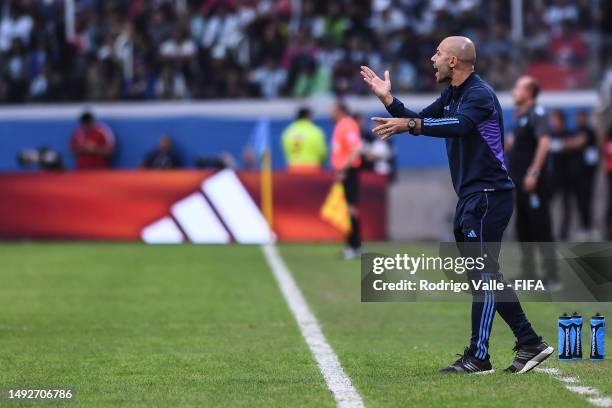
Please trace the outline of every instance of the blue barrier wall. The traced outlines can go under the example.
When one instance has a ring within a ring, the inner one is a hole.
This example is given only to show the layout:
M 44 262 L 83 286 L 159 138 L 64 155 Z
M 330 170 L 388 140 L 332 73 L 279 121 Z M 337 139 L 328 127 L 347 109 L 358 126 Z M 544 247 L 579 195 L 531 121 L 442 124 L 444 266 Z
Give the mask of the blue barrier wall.
M 113 161 L 114 167 L 125 169 L 138 167 L 147 153 L 156 147 L 157 139 L 164 133 L 170 134 L 175 142 L 176 151 L 185 166 L 193 167 L 197 156 L 212 156 L 224 151 L 230 153 L 241 163 L 243 149 L 249 142 L 257 121 L 252 119 L 220 119 L 198 116 L 154 118 L 121 118 L 100 116 L 99 118 L 112 129 L 117 140 L 117 151 Z M 77 123 L 77 119 L 0 120 L 0 171 L 14 171 L 19 169 L 17 158 L 19 152 L 24 149 L 47 146 L 60 152 L 68 168 L 74 168 L 74 162 L 69 149 L 69 139 Z M 447 162 L 443 139 L 433 138 L 421 138 L 402 135 L 395 138 L 399 166 L 405 168 L 416 168 L 446 166 Z M 271 143 L 273 151 L 273 165 L 275 169 L 282 169 L 285 165 L 280 144 L 280 135 L 291 120 L 270 120 Z M 333 125 L 332 119 L 321 119 L 314 121 L 323 128 L 329 141 Z M 504 114 L 507 129 L 513 124 L 512 110 L 505 110 Z M 587 108 L 579 107 L 567 108 L 570 128 L 573 126 L 573 116 L 576 110 Z M 386 115 L 386 113 L 378 112 L 374 115 Z

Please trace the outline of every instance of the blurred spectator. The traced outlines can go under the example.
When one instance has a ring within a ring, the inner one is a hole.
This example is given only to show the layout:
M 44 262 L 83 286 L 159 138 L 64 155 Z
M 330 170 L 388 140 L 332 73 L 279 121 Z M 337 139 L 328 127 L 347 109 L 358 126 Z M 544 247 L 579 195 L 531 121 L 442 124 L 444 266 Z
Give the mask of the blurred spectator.
M 287 78 L 287 73 L 274 58 L 268 58 L 265 65 L 252 71 L 250 78 L 251 82 L 257 86 L 258 94 L 266 98 L 272 98 L 280 96 Z
M 236 162 L 232 155 L 226 152 L 222 152 L 222 153 L 216 156 L 201 156 L 196 159 L 196 167 L 204 169 L 213 169 L 236 168 Z
M 605 161 L 608 184 L 608 196 L 607 200 L 606 221 L 606 240 L 612 240 L 612 127 L 607 129 L 604 135 L 603 149 L 605 156 Z
M 169 169 L 180 168 L 181 166 L 180 160 L 173 150 L 173 142 L 169 135 L 164 135 L 159 140 L 158 148 L 148 153 L 143 162 L 142 167 L 150 169 Z
M 109 127 L 94 118 L 93 113 L 86 112 L 81 115 L 79 122 L 79 126 L 75 131 L 71 139 L 70 144 L 71 149 L 75 157 L 75 161 L 77 170 L 86 170 L 110 168 L 110 159 L 114 152 L 115 148 L 115 138 Z
M 569 232 L 572 216 L 572 201 L 576 191 L 576 184 L 578 181 L 579 160 L 577 160 L 575 151 L 565 150 L 565 145 L 571 136 L 566 123 L 566 117 L 563 110 L 557 109 L 552 111 L 549 116 L 551 137 L 550 148 L 553 178 L 553 193 L 556 195 L 560 194 L 562 203 L 562 217 L 561 228 L 558 232 L 559 239 L 563 241 L 568 239 Z
M 572 223 L 573 203 L 576 203 L 580 217 L 581 230 L 577 239 L 584 240 L 597 238 L 597 233 L 592 230 L 592 192 L 594 185 L 594 177 L 598 159 L 598 153 L 591 150 L 597 145 L 594 131 L 588 124 L 586 113 L 579 113 L 577 120 L 578 128 L 576 132 L 570 132 L 567 127 L 565 113 L 561 110 L 553 110 L 550 117 L 552 138 L 550 150 L 553 154 L 553 177 L 555 181 L 555 191 L 561 193 L 563 213 L 561 227 L 559 234 L 560 240 L 567 240 L 569 236 L 569 229 Z
M 582 241 L 599 239 L 598 232 L 593 229 L 593 193 L 596 171 L 599 160 L 599 154 L 595 132 L 589 124 L 586 112 L 578 112 L 576 118 L 577 128 L 575 132 L 569 132 L 566 126 L 564 113 L 560 110 L 552 111 L 551 118 L 552 134 L 551 151 L 553 152 L 554 174 L 557 188 L 561 193 L 563 212 L 560 235 L 561 240 L 567 240 L 572 217 L 572 207 L 575 200 L 579 215 L 580 229 L 576 238 Z
M 178 70 L 174 70 L 169 66 L 167 65 L 163 67 L 160 77 L 156 81 L 154 89 L 156 98 L 161 99 L 182 99 L 188 97 L 188 91 L 185 78 L 182 72 Z
M 564 23 L 558 34 L 553 35 L 551 39 L 549 52 L 556 64 L 563 66 L 576 67 L 584 65 L 587 61 L 587 57 L 588 49 L 584 37 L 578 32 L 576 30 L 574 24 Z
M 5 75 L 7 86 L 7 101 L 12 103 L 25 101 L 29 90 L 26 67 L 27 67 L 27 57 L 23 45 L 22 38 L 16 38 L 12 40 L 12 45 L 7 55 L 6 62 Z
M 32 17 L 26 13 L 22 5 L 17 2 L 11 2 L 9 7 L 4 7 L 5 2 L 2 3 L 3 8 L 2 12 L 8 11 L 8 15 L 3 15 L 0 21 L 0 52 L 8 50 L 16 39 L 20 41 L 27 46 L 31 37 L 31 32 L 34 26 L 34 22 Z
M 326 158 L 327 152 L 326 144 L 324 134 L 320 127 L 314 124 L 311 119 L 312 115 L 310 109 L 303 107 L 298 110 L 296 120 L 285 129 L 281 137 L 282 145 L 288 169 L 291 172 L 305 172 L 320 171 Z
M 558 34 L 561 29 L 562 24 L 568 22 L 577 22 L 579 17 L 577 5 L 573 2 L 569 0 L 553 0 L 546 10 L 544 16 L 544 21 L 551 27 L 554 34 Z
M 576 125 L 577 123 L 576 137 L 572 139 L 574 143 L 572 147 L 580 153 L 580 179 L 577 185 L 577 201 L 582 230 L 580 240 L 599 240 L 598 231 L 593 229 L 593 196 L 595 185 L 595 180 L 597 169 L 599 162 L 599 146 L 595 131 L 589 124 L 588 114 L 584 111 L 579 111 L 576 116 Z
M 125 80 L 122 94 L 125 99 L 143 100 L 153 98 L 155 91 L 155 85 L 153 75 L 149 72 L 147 67 L 145 64 L 139 63 L 134 68 L 134 72 L 131 78 Z M 163 94 L 164 91 L 159 91 Z
M 225 1 L 221 0 L 158 1 L 128 0 L 107 2 L 77 1 L 74 38 L 65 39 L 64 2 L 40 0 L 4 0 L 0 14 L 0 102 L 109 100 L 128 99 L 181 99 L 300 96 L 361 94 L 365 92 L 357 67 L 365 63 L 378 71 L 391 68 L 399 91 L 433 92 L 437 90 L 428 58 L 441 37 L 453 34 L 473 37 L 479 50 L 479 67 L 484 77 L 493 78 L 497 89 L 509 89 L 515 76 L 507 66 L 523 67 L 538 76 L 544 87 L 562 89 L 592 86 L 599 76 L 610 40 L 606 24 L 607 2 L 582 0 L 543 0 L 523 3 L 524 37 L 518 44 L 511 40 L 511 1 L 457 0 L 373 0 L 324 2 L 319 0 L 288 1 L 250 0 Z M 300 10 L 291 9 L 300 3 Z

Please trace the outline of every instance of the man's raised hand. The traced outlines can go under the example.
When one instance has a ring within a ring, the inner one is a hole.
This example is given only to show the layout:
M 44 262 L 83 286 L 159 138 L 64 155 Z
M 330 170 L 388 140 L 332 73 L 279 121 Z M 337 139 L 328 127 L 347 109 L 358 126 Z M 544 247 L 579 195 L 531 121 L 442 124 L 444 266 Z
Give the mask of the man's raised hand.
M 360 72 L 365 82 L 369 85 L 371 89 L 374 93 L 381 101 L 385 106 L 389 106 L 393 102 L 393 98 L 391 94 L 391 83 L 388 69 L 384 73 L 384 80 L 377 76 L 373 70 L 366 66 L 361 66 L 361 70 Z

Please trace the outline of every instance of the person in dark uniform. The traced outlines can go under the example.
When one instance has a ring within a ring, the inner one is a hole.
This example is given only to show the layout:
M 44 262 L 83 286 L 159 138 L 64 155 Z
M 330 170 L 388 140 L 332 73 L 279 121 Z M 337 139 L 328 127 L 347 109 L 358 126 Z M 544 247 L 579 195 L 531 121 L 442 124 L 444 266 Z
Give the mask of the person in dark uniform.
M 551 140 L 550 147 L 552 166 L 552 175 L 553 195 L 561 194 L 562 212 L 559 234 L 559 239 L 563 241 L 567 241 L 569 237 L 569 230 L 572 223 L 573 213 L 573 206 L 572 202 L 577 198 L 577 187 L 581 181 L 582 160 L 581 153 L 576 149 L 579 139 L 568 130 L 565 112 L 559 109 L 555 109 L 549 114 Z
M 550 205 L 551 190 L 549 169 L 547 165 L 550 137 L 546 115 L 543 108 L 535 104 L 540 88 L 536 79 L 524 75 L 516 81 L 512 94 L 516 107 L 516 123 L 513 136 L 506 145 L 506 149 L 509 153 L 509 164 L 512 177 L 516 184 L 516 220 L 517 238 L 521 242 L 522 258 L 522 274 L 533 279 L 536 268 L 534 243 L 540 243 L 539 248 L 542 259 L 542 265 L 550 285 L 557 280 L 557 275 L 554 248 L 550 243 L 554 241 L 552 231 Z
M 494 90 L 474 72 L 476 53 L 473 42 L 465 37 L 454 36 L 446 38 L 440 43 L 431 59 L 435 70 L 436 82 L 449 84 L 434 102 L 419 112 L 412 111 L 391 94 L 390 72 L 385 71 L 384 80 L 368 67 L 362 65 L 360 73 L 393 118 L 372 118 L 378 125 L 372 130 L 384 140 L 396 134 L 407 132 L 415 136 L 423 135 L 445 138 L 447 153 L 453 186 L 458 197 L 453 229 L 458 248 L 462 256 L 486 258 L 483 270 L 468 270 L 469 281 L 472 285 L 471 333 L 470 344 L 459 359 L 441 371 L 447 373 L 489 373 L 493 371 L 488 352 L 492 321 L 496 312 L 503 318 L 515 335 L 517 353 L 513 362 L 505 371 L 512 373 L 526 373 L 547 359 L 554 351 L 535 331 L 526 316 L 514 290 L 506 285 L 499 291 L 475 289 L 475 282 L 505 282 L 498 263 L 502 237 L 512 215 L 514 204 L 513 194 L 514 185 L 506 166 L 503 149 L 504 143 L 504 130 L 502 110 Z
M 602 148 L 604 157 L 604 161 L 608 184 L 608 195 L 607 199 L 605 235 L 607 240 L 612 241 L 612 125 L 604 132 L 603 137 L 604 139 Z
M 576 132 L 576 138 L 572 139 L 575 143 L 576 149 L 580 151 L 581 170 L 580 175 L 580 181 L 577 185 L 576 195 L 582 230 L 583 238 L 589 240 L 596 240 L 599 238 L 598 233 L 593 227 L 593 195 L 597 169 L 599 162 L 599 149 L 596 134 L 593 128 L 589 125 L 587 112 L 583 111 L 579 111 L 576 116 L 577 131 Z
M 172 140 L 169 135 L 163 135 L 159 140 L 159 144 L 158 148 L 148 153 L 141 166 L 148 169 L 173 169 L 181 167 L 180 161 L 177 156 L 173 151 Z

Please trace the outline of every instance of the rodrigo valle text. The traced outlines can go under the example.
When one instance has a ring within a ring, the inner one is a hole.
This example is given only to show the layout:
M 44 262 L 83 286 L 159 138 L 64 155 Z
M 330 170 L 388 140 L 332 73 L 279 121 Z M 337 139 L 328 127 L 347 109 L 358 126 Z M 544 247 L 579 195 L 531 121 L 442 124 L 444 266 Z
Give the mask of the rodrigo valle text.
M 377 291 L 446 291 L 455 292 L 468 291 L 470 288 L 468 282 L 456 282 L 452 280 L 448 281 L 443 280 L 437 281 L 430 281 L 422 279 L 417 282 L 404 279 L 394 282 L 385 282 L 382 280 L 373 280 L 373 289 Z M 480 280 L 473 280 L 474 289 L 478 291 L 502 291 L 507 287 L 519 291 L 545 291 L 544 283 L 540 280 L 516 280 L 506 283 L 495 280 L 486 281 Z

